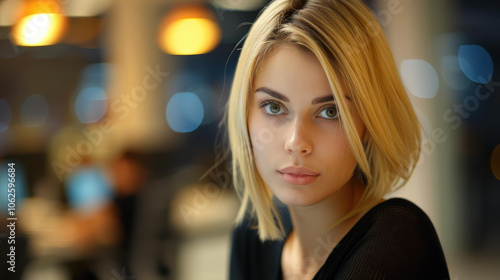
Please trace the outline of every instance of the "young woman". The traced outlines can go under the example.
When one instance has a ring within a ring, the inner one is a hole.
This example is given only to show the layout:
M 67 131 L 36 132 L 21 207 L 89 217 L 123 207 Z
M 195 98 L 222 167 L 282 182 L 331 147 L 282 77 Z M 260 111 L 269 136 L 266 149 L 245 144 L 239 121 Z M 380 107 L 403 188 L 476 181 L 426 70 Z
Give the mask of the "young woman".
M 233 236 L 229 279 L 449 279 L 446 262 L 438 237 L 430 220 L 422 210 L 407 200 L 398 198 L 384 200 L 384 195 L 402 185 L 409 179 L 420 153 L 420 126 L 399 77 L 388 43 L 376 19 L 360 0 L 275 0 L 265 9 L 251 28 L 240 55 L 229 100 L 227 115 L 229 138 L 232 153 L 234 185 L 242 201 Z

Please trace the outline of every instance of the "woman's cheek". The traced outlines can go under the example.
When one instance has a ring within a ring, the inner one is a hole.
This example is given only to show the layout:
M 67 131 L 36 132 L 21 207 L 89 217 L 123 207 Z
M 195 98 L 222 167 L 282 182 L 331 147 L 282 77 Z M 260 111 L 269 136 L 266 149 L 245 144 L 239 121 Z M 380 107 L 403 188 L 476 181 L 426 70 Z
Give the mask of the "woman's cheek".
M 258 118 L 250 122 L 250 136 L 254 153 L 257 152 L 262 151 L 269 147 L 276 139 L 277 135 L 268 125 L 264 120 Z

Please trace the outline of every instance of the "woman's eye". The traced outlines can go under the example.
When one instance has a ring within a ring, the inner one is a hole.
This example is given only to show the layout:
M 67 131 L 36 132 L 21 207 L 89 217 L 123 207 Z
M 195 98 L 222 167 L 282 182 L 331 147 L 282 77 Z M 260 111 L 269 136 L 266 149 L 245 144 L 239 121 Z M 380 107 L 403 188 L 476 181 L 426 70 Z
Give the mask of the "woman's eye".
M 277 115 L 281 114 L 285 112 L 283 108 L 279 103 L 274 102 L 270 102 L 268 103 L 263 105 L 264 108 L 267 113 L 273 115 Z
M 338 117 L 338 111 L 336 107 L 328 107 L 324 109 L 319 113 L 320 117 L 327 119 L 334 119 Z

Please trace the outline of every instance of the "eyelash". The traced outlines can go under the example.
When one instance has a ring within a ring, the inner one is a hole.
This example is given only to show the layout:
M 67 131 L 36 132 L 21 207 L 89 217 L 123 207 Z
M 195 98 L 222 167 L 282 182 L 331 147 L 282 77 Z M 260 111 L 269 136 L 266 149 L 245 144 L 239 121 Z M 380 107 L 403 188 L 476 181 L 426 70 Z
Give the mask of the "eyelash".
M 319 113 L 323 112 L 325 109 L 329 109 L 332 108 L 336 110 L 336 114 L 335 117 L 331 118 L 322 118 L 331 121 L 333 121 L 339 118 L 339 112 L 337 106 L 333 104 L 325 104 L 319 109 Z
M 285 114 L 286 112 L 286 107 L 280 102 L 276 100 L 267 99 L 269 100 L 265 100 L 260 103 L 259 108 L 263 109 L 265 114 L 272 117 L 282 115 L 280 114 L 274 114 L 268 113 L 266 109 L 264 107 L 273 103 L 279 105 L 281 109 L 285 110 Z M 340 117 L 339 116 L 339 115 L 337 106 L 333 104 L 326 104 L 319 108 L 317 115 L 318 115 L 326 109 L 333 108 L 338 111 L 336 117 L 332 118 L 327 118 L 319 117 L 326 120 L 333 121 Z
M 275 100 L 265 100 L 261 102 L 259 107 L 264 110 L 265 113 L 272 116 L 278 116 L 275 114 L 271 114 L 266 111 L 264 107 L 268 105 L 273 104 L 273 103 L 279 105 L 285 112 L 287 111 L 283 108 L 287 108 L 280 102 Z

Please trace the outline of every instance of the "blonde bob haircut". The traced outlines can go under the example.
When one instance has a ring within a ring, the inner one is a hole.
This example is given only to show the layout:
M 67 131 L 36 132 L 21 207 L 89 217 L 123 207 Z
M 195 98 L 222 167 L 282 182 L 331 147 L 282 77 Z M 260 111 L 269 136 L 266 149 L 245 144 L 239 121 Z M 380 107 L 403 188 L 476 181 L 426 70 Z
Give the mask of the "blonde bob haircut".
M 314 54 L 322 66 L 328 79 L 339 110 L 339 117 L 348 139 L 350 147 L 357 161 L 357 166 L 354 175 L 367 186 L 358 204 L 344 220 L 378 203 L 383 196 L 405 184 L 411 175 L 420 154 L 421 132 L 419 123 L 400 78 L 388 43 L 379 24 L 369 8 L 359 0 L 276 0 L 269 4 L 251 27 L 240 54 L 229 98 L 226 119 L 230 146 L 232 154 L 232 169 L 235 188 L 242 202 L 236 221 L 241 222 L 248 213 L 256 220 L 261 240 L 282 240 L 285 235 L 279 214 L 273 202 L 273 194 L 260 176 L 255 165 L 248 128 L 249 105 L 252 99 L 255 79 L 263 60 L 279 44 L 292 44 Z M 363 140 L 357 132 L 346 99 L 352 101 L 365 126 Z

